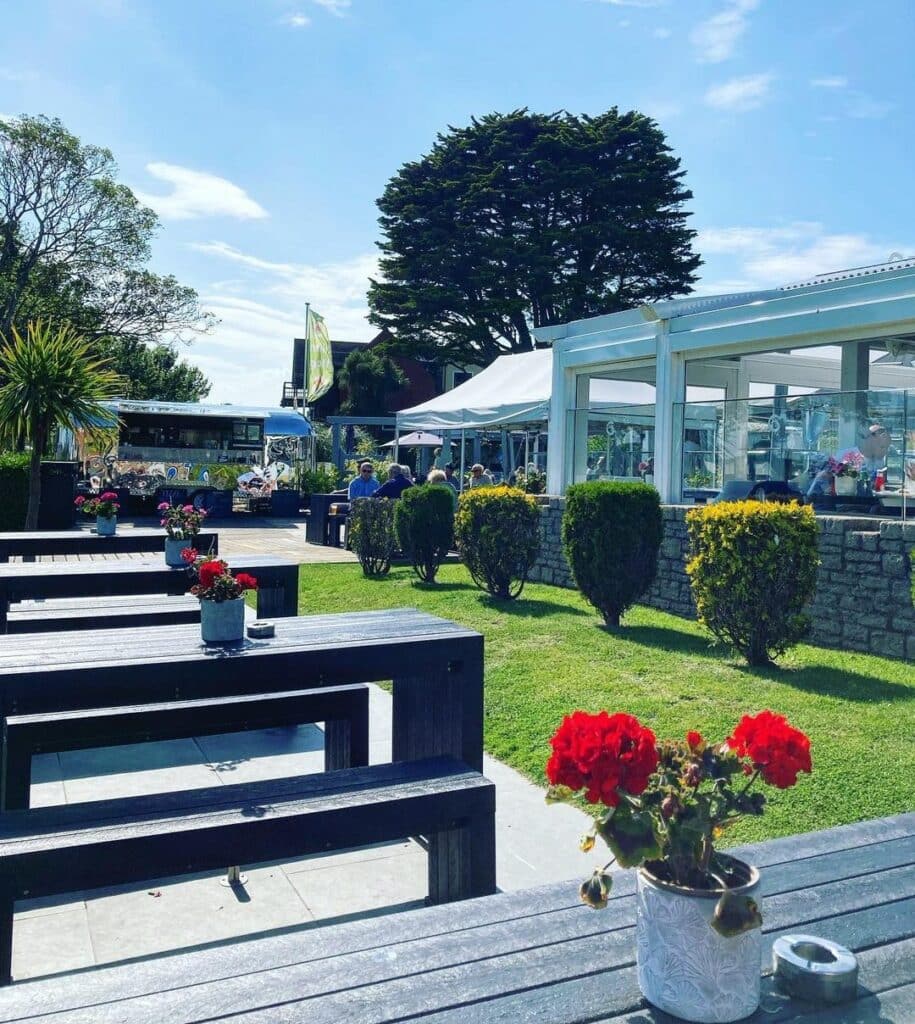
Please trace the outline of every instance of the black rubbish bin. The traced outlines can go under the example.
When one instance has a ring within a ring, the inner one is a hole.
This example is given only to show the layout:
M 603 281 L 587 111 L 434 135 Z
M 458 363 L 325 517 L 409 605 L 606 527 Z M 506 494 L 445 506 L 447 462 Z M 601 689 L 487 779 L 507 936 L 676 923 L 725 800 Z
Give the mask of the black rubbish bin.
M 274 490 L 270 496 L 270 514 L 274 516 L 287 517 L 295 517 L 299 515 L 300 497 L 297 488 Z
M 41 463 L 41 498 L 39 507 L 38 530 L 61 530 L 73 527 L 76 520 L 76 508 L 74 504 L 78 471 L 77 462 L 68 462 L 46 461 Z

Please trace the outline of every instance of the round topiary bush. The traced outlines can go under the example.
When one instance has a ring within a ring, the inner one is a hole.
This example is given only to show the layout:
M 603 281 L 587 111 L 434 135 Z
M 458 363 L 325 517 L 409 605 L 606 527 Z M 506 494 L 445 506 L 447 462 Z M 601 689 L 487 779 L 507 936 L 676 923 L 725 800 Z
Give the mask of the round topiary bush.
M 539 551 L 539 513 L 535 500 L 518 489 L 502 486 L 470 489 L 461 495 L 455 520 L 455 536 L 458 549 L 475 583 L 497 598 L 512 599 L 519 596 Z
M 357 555 L 365 576 L 372 577 L 384 576 L 389 572 L 395 543 L 394 534 L 394 501 L 376 498 L 358 498 L 351 503 L 347 526 L 349 546 Z
M 431 484 L 407 488 L 395 504 L 394 515 L 394 527 L 399 549 L 411 560 L 413 568 L 419 579 L 425 582 L 434 582 L 438 570 L 452 546 L 454 533 L 454 514 L 453 489 L 448 485 Z
M 656 575 L 658 554 L 662 537 L 662 520 L 658 493 L 652 486 L 637 482 L 608 482 L 586 482 L 568 488 L 562 523 L 562 540 L 565 553 L 577 585 L 586 599 L 600 612 L 608 626 L 618 626 L 622 615 L 649 587 Z
M 717 639 L 734 647 L 752 665 L 767 665 L 808 633 L 809 617 L 802 611 L 814 594 L 818 562 L 817 545 L 817 525 L 812 506 L 751 501 L 714 504 L 687 512 L 691 557 L 686 567 L 696 603 L 699 619 Z

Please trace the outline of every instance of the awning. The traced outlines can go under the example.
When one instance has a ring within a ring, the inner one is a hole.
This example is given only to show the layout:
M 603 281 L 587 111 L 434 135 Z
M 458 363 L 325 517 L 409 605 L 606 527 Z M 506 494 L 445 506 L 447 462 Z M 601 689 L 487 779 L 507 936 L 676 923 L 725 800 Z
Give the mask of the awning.
M 478 374 L 456 388 L 420 405 L 396 413 L 397 430 L 468 430 L 543 424 L 548 420 L 552 387 L 552 349 L 542 349 L 520 354 L 501 356 Z M 630 381 L 592 380 L 591 385 L 591 405 L 614 404 L 622 406 L 645 402 L 644 386 Z
M 414 448 L 429 447 L 434 448 L 443 446 L 443 437 L 428 433 L 419 431 L 406 434 L 393 441 L 385 443 L 382 447 L 387 448 L 392 448 L 396 446 L 410 448 Z
M 189 403 L 140 400 L 114 399 L 100 404 L 113 412 L 111 426 L 115 425 L 114 417 L 131 413 L 158 416 L 164 419 L 173 416 L 210 418 L 251 419 L 263 421 L 265 436 L 283 436 L 306 437 L 312 434 L 312 425 L 302 415 L 290 409 L 266 407 L 239 406 L 227 404 Z M 109 425 L 95 421 L 94 426 Z

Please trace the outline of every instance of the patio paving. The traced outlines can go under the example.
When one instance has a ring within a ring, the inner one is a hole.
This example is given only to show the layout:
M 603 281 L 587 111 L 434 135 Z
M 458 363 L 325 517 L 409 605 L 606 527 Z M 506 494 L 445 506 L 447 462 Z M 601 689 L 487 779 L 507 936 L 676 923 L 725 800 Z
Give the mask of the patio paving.
M 426 889 L 426 854 L 417 844 L 407 841 L 247 868 L 248 883 L 241 891 L 223 887 L 214 873 L 150 880 L 145 887 L 127 886 L 104 889 L 18 904 L 14 928 L 13 975 L 21 979 L 229 940 L 277 929 L 299 928 L 423 906 Z M 291 728 L 43 755 L 34 759 L 32 805 L 37 806 L 279 777 L 323 770 L 323 733 L 318 726 Z M 543 791 L 503 764 L 487 756 L 483 771 L 497 786 L 497 883 L 505 891 L 586 875 L 598 859 L 578 852 L 578 839 L 589 821 L 584 814 L 566 805 L 545 806 Z M 374 685 L 370 688 L 371 760 L 375 763 L 390 760 L 391 696 Z

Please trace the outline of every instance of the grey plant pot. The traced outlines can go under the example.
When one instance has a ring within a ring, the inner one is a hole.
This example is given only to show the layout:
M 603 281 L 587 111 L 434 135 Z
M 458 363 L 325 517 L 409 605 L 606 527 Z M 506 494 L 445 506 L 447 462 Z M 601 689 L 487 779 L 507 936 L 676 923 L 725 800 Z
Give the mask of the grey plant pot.
M 174 539 L 166 536 L 165 543 L 165 561 L 168 566 L 173 567 L 184 567 L 185 565 L 180 553 L 186 548 L 193 547 L 193 541 L 185 539 Z
M 243 596 L 232 600 L 218 602 L 204 599 L 200 601 L 201 615 L 201 630 L 202 638 L 205 643 L 224 643 L 238 641 L 244 639 L 245 602 Z
M 117 524 L 117 516 L 107 518 L 96 516 L 96 532 L 98 536 L 112 536 L 116 534 Z

